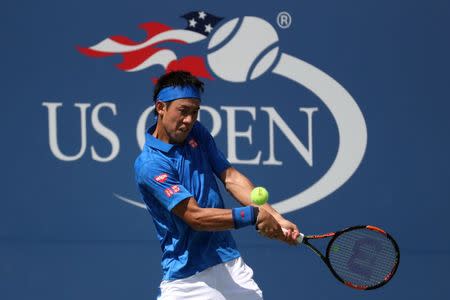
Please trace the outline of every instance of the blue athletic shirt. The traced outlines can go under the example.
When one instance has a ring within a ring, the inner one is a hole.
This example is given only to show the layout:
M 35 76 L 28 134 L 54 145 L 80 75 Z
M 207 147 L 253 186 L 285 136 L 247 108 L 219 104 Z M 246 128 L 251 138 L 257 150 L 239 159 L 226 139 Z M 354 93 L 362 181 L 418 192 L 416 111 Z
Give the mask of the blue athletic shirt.
M 169 280 L 185 278 L 218 264 L 232 260 L 241 256 L 229 231 L 203 232 L 193 230 L 180 218 L 170 212 L 176 205 L 187 198 L 194 197 L 201 208 L 225 208 L 214 174 L 218 176 L 231 165 L 217 147 L 211 134 L 197 121 L 182 145 L 168 144 L 152 136 L 156 126 L 151 127 L 146 134 L 146 142 L 143 150 L 136 160 L 135 165 L 135 176 L 140 191 L 154 222 L 163 254 L 162 258 L 163 280 Z

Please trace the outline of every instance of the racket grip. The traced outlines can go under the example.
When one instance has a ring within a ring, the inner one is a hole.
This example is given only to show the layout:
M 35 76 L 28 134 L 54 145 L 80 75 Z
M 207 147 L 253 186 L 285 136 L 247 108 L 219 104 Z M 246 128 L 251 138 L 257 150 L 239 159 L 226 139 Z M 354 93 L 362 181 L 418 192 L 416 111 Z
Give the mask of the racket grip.
M 298 244 L 301 244 L 302 243 L 304 238 L 304 234 L 300 232 L 299 235 L 299 236 L 296 241 L 297 241 Z M 282 229 L 284 233 L 288 232 L 288 230 L 284 228 L 282 228 Z

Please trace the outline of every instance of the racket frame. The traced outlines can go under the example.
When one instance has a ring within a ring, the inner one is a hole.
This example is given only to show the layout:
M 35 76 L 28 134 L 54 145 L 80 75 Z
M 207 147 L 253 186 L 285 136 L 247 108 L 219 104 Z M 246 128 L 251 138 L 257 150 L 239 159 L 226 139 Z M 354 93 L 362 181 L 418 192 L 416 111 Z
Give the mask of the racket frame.
M 396 242 L 390 234 L 379 228 L 375 226 L 369 225 L 358 225 L 349 227 L 340 231 L 327 233 L 318 235 L 310 235 L 306 236 L 302 234 L 299 238 L 298 242 L 305 245 L 310 249 L 317 255 L 318 255 L 327 266 L 336 279 L 337 279 L 344 284 L 352 288 L 360 290 L 370 290 L 378 288 L 386 284 L 394 275 L 397 270 L 400 260 L 400 251 L 398 246 Z M 396 259 L 396 263 L 389 274 L 385 277 L 383 281 L 375 285 L 371 286 L 364 286 L 356 285 L 350 282 L 343 280 L 336 272 L 333 268 L 330 262 L 329 257 L 331 251 L 331 247 L 334 241 L 341 235 L 349 231 L 356 230 L 358 229 L 367 229 L 375 231 L 385 235 L 392 243 L 395 249 L 397 255 Z M 325 256 L 313 245 L 308 241 L 311 240 L 323 239 L 331 237 L 330 241 L 328 243 Z

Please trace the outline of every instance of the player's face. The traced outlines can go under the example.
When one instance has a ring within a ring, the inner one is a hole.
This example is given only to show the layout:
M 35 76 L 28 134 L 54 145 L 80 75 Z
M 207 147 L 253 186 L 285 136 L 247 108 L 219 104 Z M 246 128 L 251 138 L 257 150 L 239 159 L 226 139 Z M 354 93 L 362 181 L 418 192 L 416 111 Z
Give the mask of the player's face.
M 192 128 L 194 124 L 197 119 L 200 106 L 200 100 L 196 99 L 178 99 L 171 102 L 169 106 L 165 105 L 165 106 L 161 120 L 164 129 L 168 137 L 170 143 L 181 143 L 185 140 Z

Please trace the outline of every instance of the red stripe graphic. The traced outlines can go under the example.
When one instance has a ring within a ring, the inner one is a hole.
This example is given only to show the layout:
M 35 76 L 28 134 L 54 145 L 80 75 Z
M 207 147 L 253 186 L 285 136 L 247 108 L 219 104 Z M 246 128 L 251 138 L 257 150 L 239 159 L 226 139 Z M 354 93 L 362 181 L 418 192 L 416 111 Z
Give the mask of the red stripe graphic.
M 143 29 L 146 33 L 146 38 L 141 42 L 134 41 L 127 37 L 118 35 L 107 38 L 93 46 L 89 47 L 77 47 L 79 52 L 89 57 L 99 58 L 106 57 L 118 54 L 123 57 L 123 61 L 116 66 L 121 70 L 131 72 L 140 71 L 152 66 L 157 65 L 163 66 L 166 72 L 177 70 L 185 70 L 190 72 L 195 76 L 212 80 L 213 77 L 207 68 L 204 57 L 200 56 L 187 56 L 182 58 L 178 58 L 175 53 L 167 47 L 158 47 L 159 44 L 164 43 L 191 44 L 205 39 L 206 36 L 189 30 L 181 29 L 173 29 L 167 25 L 155 22 L 149 22 L 140 25 L 139 28 Z

